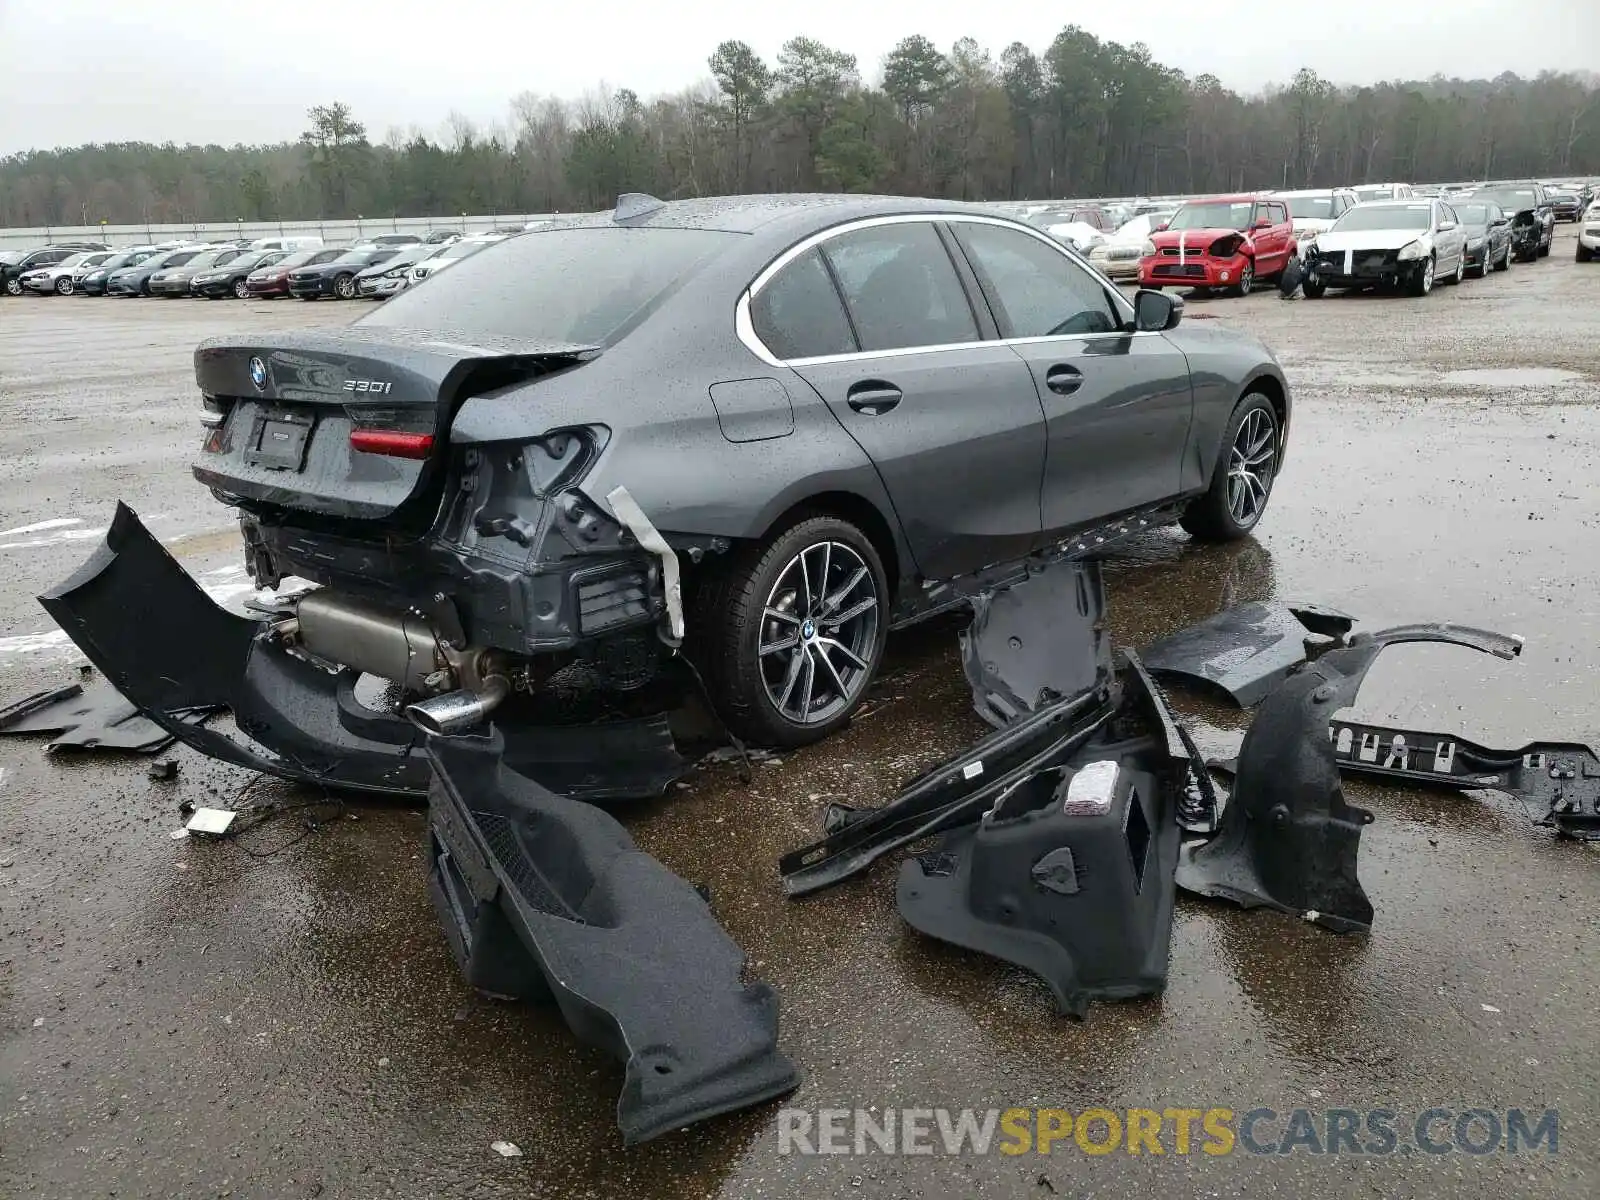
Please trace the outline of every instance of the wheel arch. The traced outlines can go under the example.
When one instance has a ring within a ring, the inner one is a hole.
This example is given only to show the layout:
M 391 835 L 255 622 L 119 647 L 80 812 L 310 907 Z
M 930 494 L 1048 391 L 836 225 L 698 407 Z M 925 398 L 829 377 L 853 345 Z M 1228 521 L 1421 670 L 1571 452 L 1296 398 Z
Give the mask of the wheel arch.
M 794 503 L 773 517 L 760 532 L 758 540 L 765 542 L 774 535 L 809 517 L 829 516 L 849 522 L 859 528 L 872 544 L 883 564 L 891 597 L 897 595 L 901 580 L 905 577 L 907 564 L 902 562 L 902 549 L 891 522 L 872 501 L 854 492 L 836 490 L 816 493 Z
M 1264 368 L 1248 378 L 1240 390 L 1230 414 L 1251 394 L 1258 393 L 1264 395 L 1272 406 L 1279 430 L 1278 464 L 1280 469 L 1286 453 L 1290 416 L 1289 394 L 1286 382 L 1280 376 Z

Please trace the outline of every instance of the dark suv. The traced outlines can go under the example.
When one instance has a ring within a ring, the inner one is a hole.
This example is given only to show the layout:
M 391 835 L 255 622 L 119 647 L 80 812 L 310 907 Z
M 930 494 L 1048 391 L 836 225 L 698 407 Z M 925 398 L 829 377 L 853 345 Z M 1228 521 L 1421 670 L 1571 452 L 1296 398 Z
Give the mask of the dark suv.
M 888 630 L 949 608 L 1034 556 L 1082 553 L 1123 532 L 1177 521 L 1201 539 L 1242 538 L 1260 521 L 1285 447 L 1290 390 L 1272 353 L 1244 332 L 1179 325 L 1182 302 L 1155 291 L 1126 300 L 1114 285 L 1044 233 L 976 206 L 900 198 L 756 196 L 669 203 L 626 196 L 615 212 L 576 218 L 494 244 L 336 331 L 258 330 L 201 344 L 194 358 L 208 429 L 194 475 L 239 514 L 249 572 L 262 588 L 294 576 L 322 586 L 280 607 L 253 643 L 248 668 L 256 728 L 300 728 L 299 759 L 339 761 L 304 741 L 354 719 L 326 692 L 299 694 L 300 655 L 400 684 L 412 720 L 430 730 L 466 729 L 495 710 L 502 730 L 551 673 L 573 663 L 619 692 L 641 687 L 678 650 L 697 665 L 717 709 L 734 731 L 770 745 L 812 742 L 849 720 L 878 668 Z M 151 575 L 121 551 L 80 571 L 71 593 L 134 594 L 163 611 L 183 612 L 197 593 L 170 559 Z M 130 655 L 165 655 L 153 633 L 93 630 L 102 648 L 125 637 Z M 361 737 L 409 745 L 405 732 L 383 733 L 361 715 Z M 114 527 L 117 546 L 138 537 L 129 513 Z

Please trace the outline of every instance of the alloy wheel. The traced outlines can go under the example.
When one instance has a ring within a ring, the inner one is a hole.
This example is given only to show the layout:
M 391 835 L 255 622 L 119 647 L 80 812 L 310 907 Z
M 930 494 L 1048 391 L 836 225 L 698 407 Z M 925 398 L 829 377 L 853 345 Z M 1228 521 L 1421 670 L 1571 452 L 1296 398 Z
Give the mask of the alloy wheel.
M 1426 259 L 1423 264 L 1421 282 L 1421 291 L 1425 294 L 1431 291 L 1435 277 L 1435 265 L 1432 259 Z
M 1236 523 L 1247 530 L 1258 521 L 1263 511 L 1271 489 L 1277 449 L 1277 430 L 1271 414 L 1265 408 L 1255 408 L 1249 412 L 1240 426 L 1230 450 L 1227 490 L 1227 500 L 1230 513 Z
M 784 719 L 800 726 L 828 722 L 853 704 L 871 674 L 880 618 L 880 601 L 872 571 L 858 552 L 846 543 L 826 540 L 804 548 L 781 569 L 765 602 L 758 650 L 759 666 L 768 699 Z
M 1247 262 L 1240 272 L 1238 284 L 1239 291 L 1242 296 L 1249 296 L 1252 290 L 1254 279 L 1253 265 Z
M 8 294 L 14 296 L 20 296 L 23 290 L 19 278 L 13 277 L 6 281 L 5 289 Z
M 1460 284 L 1464 278 L 1465 270 L 1465 254 L 1464 251 L 1458 256 L 1458 261 L 1454 279 L 1455 284 Z
M 233 293 L 237 299 L 244 300 L 249 298 L 249 291 L 248 286 L 244 280 L 235 281 L 233 288 Z

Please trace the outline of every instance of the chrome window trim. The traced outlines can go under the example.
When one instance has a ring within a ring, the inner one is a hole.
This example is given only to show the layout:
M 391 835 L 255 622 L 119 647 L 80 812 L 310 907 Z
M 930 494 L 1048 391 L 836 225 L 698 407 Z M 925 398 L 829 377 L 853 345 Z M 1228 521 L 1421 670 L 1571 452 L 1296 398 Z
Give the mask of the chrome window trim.
M 1160 336 L 1159 331 L 1122 330 L 1103 333 L 1089 333 L 985 339 L 964 342 L 783 359 L 774 354 L 755 333 L 750 308 L 753 299 L 788 264 L 811 249 L 831 239 L 862 229 L 909 223 L 983 224 L 1016 230 L 1036 239 L 1097 279 L 1126 323 L 1134 320 L 1133 306 L 1122 296 L 1115 283 L 1074 250 L 1032 227 L 1013 220 L 966 213 L 934 213 L 891 214 L 857 219 L 813 233 L 787 249 L 763 269 L 740 296 L 735 308 L 735 333 L 741 343 L 766 365 L 798 367 L 995 346 L 1021 345 L 1060 340 L 1078 340 L 1136 336 Z

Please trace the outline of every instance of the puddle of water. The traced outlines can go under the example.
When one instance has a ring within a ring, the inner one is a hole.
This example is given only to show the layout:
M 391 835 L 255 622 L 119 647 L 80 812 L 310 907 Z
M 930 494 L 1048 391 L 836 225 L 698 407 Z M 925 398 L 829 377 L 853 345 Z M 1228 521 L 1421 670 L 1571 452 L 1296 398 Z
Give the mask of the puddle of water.
M 1495 387 L 1551 387 L 1582 380 L 1586 377 L 1578 371 L 1555 368 L 1525 368 L 1480 368 L 1449 371 L 1441 375 L 1442 383 L 1453 385 Z

